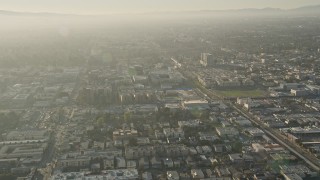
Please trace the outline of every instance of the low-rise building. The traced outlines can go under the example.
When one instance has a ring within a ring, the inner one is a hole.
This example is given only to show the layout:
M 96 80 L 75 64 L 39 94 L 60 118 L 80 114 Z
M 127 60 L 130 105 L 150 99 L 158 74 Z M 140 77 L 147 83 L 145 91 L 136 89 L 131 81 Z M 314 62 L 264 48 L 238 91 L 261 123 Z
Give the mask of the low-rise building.
M 61 173 L 55 174 L 52 176 L 52 180 L 62 180 L 69 179 L 70 177 L 74 179 L 82 179 L 86 180 L 95 179 L 109 179 L 128 180 L 137 180 L 139 177 L 138 171 L 135 169 L 119 169 L 115 170 L 105 170 L 101 172 L 102 173 L 98 175 L 96 174 L 88 174 L 84 172 L 79 172 Z
M 104 167 L 106 169 L 114 169 L 115 167 L 115 161 L 114 156 L 108 156 L 103 159 Z
M 170 138 L 184 138 L 184 131 L 180 128 L 165 128 L 164 127 L 163 132 L 165 136 L 165 137 Z
M 222 128 L 222 127 L 220 128 L 216 128 L 216 130 L 217 134 L 221 137 L 234 137 L 239 135 L 239 131 L 236 129 L 232 127 L 226 127 Z
M 121 129 L 113 131 L 113 140 L 121 140 L 134 138 L 138 136 L 138 131 L 134 129 Z
M 205 177 L 203 171 L 200 169 L 191 169 L 191 175 L 193 179 L 203 179 Z
M 115 162 L 116 168 L 121 169 L 122 168 L 126 168 L 126 159 L 122 157 L 116 157 L 115 160 L 116 164 Z
M 167 173 L 167 180 L 179 180 L 180 179 L 179 175 L 177 171 L 167 171 L 166 175 Z
M 62 168 L 71 167 L 75 167 L 88 168 L 90 164 L 90 158 L 85 156 L 79 156 L 81 157 L 72 158 L 68 158 L 68 157 L 64 159 L 58 159 L 57 167 Z

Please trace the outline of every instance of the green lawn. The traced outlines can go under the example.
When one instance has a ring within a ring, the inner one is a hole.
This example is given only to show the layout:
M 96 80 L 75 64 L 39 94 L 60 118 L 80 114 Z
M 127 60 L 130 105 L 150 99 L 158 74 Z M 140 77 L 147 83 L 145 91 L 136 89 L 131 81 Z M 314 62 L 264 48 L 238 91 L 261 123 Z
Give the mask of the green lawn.
M 224 90 L 226 91 L 218 90 L 216 91 L 217 93 L 222 95 L 226 97 L 262 97 L 266 95 L 266 92 L 262 90 L 256 89 L 254 90 Z

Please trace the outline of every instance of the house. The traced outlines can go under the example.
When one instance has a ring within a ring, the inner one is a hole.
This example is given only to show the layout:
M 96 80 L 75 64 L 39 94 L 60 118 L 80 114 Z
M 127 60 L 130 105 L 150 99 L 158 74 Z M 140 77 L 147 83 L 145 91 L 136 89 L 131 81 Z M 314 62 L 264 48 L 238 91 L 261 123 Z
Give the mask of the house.
M 145 169 L 143 170 L 148 169 L 150 168 L 149 162 L 149 159 L 146 157 L 142 157 L 144 158 L 140 158 L 139 161 L 139 168 L 141 169 Z
M 191 175 L 193 179 L 203 179 L 204 178 L 204 174 L 202 170 L 200 169 L 191 169 Z
M 142 180 L 153 180 L 152 175 L 150 172 L 146 172 L 142 173 Z
M 167 156 L 174 157 L 187 156 L 189 154 L 189 150 L 186 146 L 182 145 L 175 145 L 177 144 L 173 145 L 165 146 L 165 151 Z
M 199 160 L 198 165 L 203 166 L 210 166 L 211 164 L 210 160 L 204 155 L 200 155 L 200 159 Z
M 218 160 L 212 157 L 211 157 L 209 158 L 208 158 L 212 166 L 215 166 L 219 163 Z
M 214 151 L 218 153 L 221 153 L 225 151 L 225 147 L 222 143 L 221 145 L 213 145 Z
M 137 137 L 138 133 L 138 131 L 134 129 L 131 129 L 127 128 L 125 129 L 120 129 L 113 131 L 113 140 L 121 140 L 133 138 Z
M 164 167 L 169 168 L 173 168 L 174 166 L 174 164 L 171 158 L 165 158 L 164 160 L 163 158 L 163 163 Z
M 146 145 L 150 144 L 150 139 L 147 137 L 138 137 L 137 139 L 136 137 L 137 143 L 137 145 L 141 146 L 142 145 Z
M 158 140 L 159 139 L 165 138 L 165 137 L 164 133 L 158 130 L 155 130 L 154 134 L 155 132 L 155 136 Z
M 201 132 L 197 133 L 199 134 L 199 140 L 202 141 L 208 141 L 213 142 L 218 139 L 217 135 L 212 133 L 208 133 Z
M 210 154 L 212 152 L 212 148 L 208 146 L 202 146 L 202 152 L 205 154 Z
M 136 161 L 132 160 L 128 160 L 127 163 L 127 168 L 130 169 L 134 169 L 138 166 L 137 165 Z
M 184 131 L 180 128 L 165 128 L 164 127 L 163 132 L 165 136 L 165 137 L 170 138 L 184 138 Z
M 228 168 L 218 167 L 216 167 L 215 169 L 215 173 L 219 176 L 217 177 L 231 177 L 231 173 Z
M 253 157 L 245 154 L 236 153 L 234 154 L 229 154 L 229 158 L 232 163 L 234 163 L 234 165 L 249 165 L 253 163 Z
M 157 169 L 158 169 L 162 168 L 162 164 L 160 159 L 156 157 L 152 157 L 150 160 L 151 167 Z
M 222 128 L 222 127 L 220 128 L 216 128 L 216 130 L 217 134 L 221 137 L 234 137 L 239 135 L 239 131 L 233 127 L 226 127 Z
M 111 148 L 103 150 L 105 151 L 107 155 L 111 156 L 118 157 L 122 156 L 122 152 L 123 153 L 121 149 L 115 149 L 117 148 L 112 149 L 114 148 Z
M 192 128 L 199 127 L 202 122 L 200 120 L 196 119 L 196 120 L 181 121 L 178 121 L 178 124 L 180 128 L 189 127 L 194 127 Z
M 192 155 L 197 155 L 198 154 L 197 150 L 193 147 L 189 147 L 189 154 Z
M 213 172 L 209 169 L 205 169 L 204 173 L 205 173 L 208 178 L 213 177 L 214 177 L 214 176 Z
M 177 171 L 167 171 L 166 175 L 167 173 L 167 180 L 179 180 L 180 179 L 179 175 Z
M 114 163 L 115 159 L 114 161 L 114 156 L 108 156 L 103 159 L 104 165 L 104 169 L 114 169 L 115 165 L 114 167 Z
M 191 178 L 189 174 L 190 173 L 181 173 L 179 174 L 180 176 L 180 180 L 191 180 Z
M 91 165 L 91 171 L 95 173 L 99 173 L 101 168 L 100 165 L 100 163 L 95 163 Z
M 189 156 L 185 159 L 185 163 L 186 163 L 188 167 L 194 167 L 196 164 L 195 160 L 190 156 Z
M 116 166 L 118 169 L 125 168 L 126 168 L 126 160 L 122 157 L 117 157 L 115 158 Z
M 196 149 L 199 155 L 200 154 L 204 154 L 201 146 L 197 146 Z
M 176 168 L 180 168 L 181 164 L 181 161 L 179 160 L 175 160 L 173 161 L 174 163 L 174 167 Z
M 138 159 L 142 157 L 149 157 L 154 155 L 155 153 L 154 147 L 152 146 L 137 146 L 133 147 L 126 147 L 125 152 L 125 157 L 128 159 Z

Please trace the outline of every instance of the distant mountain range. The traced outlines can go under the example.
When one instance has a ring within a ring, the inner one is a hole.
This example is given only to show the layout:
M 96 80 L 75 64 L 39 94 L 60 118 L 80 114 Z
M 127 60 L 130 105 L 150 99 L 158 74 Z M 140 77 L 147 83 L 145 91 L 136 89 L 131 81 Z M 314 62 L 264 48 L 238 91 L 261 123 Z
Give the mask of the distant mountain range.
M 307 6 L 297 8 L 293 9 L 289 9 L 271 8 L 269 7 L 260 9 L 258 8 L 253 8 L 239 9 L 221 10 L 203 10 L 200 12 L 204 12 L 229 13 L 250 13 L 255 14 L 253 13 L 262 14 L 271 14 L 275 13 L 288 14 L 297 14 L 295 13 L 302 14 L 319 14 L 320 16 L 320 3 L 319 5 Z
M 295 11 L 298 10 L 319 10 L 320 8 L 320 3 L 319 5 L 307 6 L 300 7 L 295 9 L 291 9 Z
M 320 3 L 319 5 L 307 6 L 297 8 L 293 9 L 268 8 L 264 8 L 260 9 L 256 8 L 238 9 L 222 10 L 209 10 L 181 11 L 173 12 L 175 11 L 165 12 L 158 12 L 140 13 L 143 14 L 150 14 L 154 13 L 158 14 L 165 13 L 231 13 L 252 14 L 271 14 L 269 15 L 276 14 L 288 14 L 309 15 L 320 15 Z M 86 15 L 68 14 L 59 13 L 43 12 L 20 12 L 14 11 L 0 10 L 0 15 L 24 16 L 92 16 L 90 15 Z M 96 15 L 92 15 L 93 16 L 98 16 Z
M 0 10 L 0 15 L 5 15 L 22 16 L 79 16 L 75 14 L 67 14 L 59 13 L 43 12 L 22 12 L 14 11 Z
M 319 13 L 320 15 L 320 5 L 316 5 L 312 6 L 306 6 L 294 9 L 289 10 L 289 11 L 294 12 L 304 12 Z

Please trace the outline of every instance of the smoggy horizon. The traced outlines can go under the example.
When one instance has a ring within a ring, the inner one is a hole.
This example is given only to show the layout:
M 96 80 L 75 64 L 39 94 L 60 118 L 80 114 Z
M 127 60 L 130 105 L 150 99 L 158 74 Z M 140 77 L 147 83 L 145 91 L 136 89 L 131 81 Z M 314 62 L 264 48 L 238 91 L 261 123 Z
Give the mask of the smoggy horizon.
M 18 0 L 0 0 L 1 6 L 0 10 L 31 12 L 50 12 L 57 13 L 80 14 L 99 14 L 122 13 L 139 13 L 159 11 L 174 11 L 197 10 L 226 10 L 233 9 L 256 8 L 273 8 L 290 9 L 299 7 L 319 4 L 319 0 L 284 0 L 280 1 L 274 0 L 238 0 L 237 2 L 230 0 L 226 0 L 222 1 L 218 0 L 164 0 L 160 1 L 154 0 L 98 0 L 83 1 L 79 2 L 78 0 L 57 0 L 53 1 L 47 0 L 30 0 L 26 1 Z

